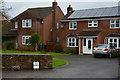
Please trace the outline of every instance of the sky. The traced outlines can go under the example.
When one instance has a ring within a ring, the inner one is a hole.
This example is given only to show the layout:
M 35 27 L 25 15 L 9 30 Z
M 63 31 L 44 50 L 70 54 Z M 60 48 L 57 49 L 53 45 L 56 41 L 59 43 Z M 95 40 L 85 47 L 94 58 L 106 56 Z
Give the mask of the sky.
M 67 12 L 67 8 L 70 3 L 71 5 L 72 6 L 74 10 L 86 9 L 95 8 L 107 7 L 118 6 L 118 4 L 119 0 L 56 0 L 58 3 L 58 4 L 62 10 L 65 15 Z M 4 6 L 11 7 L 13 8 L 8 12 L 8 14 L 11 18 L 11 19 L 18 15 L 24 11 L 29 8 L 41 7 L 45 7 L 52 6 L 52 2 L 55 0 L 3 0 L 6 2 L 6 5 Z

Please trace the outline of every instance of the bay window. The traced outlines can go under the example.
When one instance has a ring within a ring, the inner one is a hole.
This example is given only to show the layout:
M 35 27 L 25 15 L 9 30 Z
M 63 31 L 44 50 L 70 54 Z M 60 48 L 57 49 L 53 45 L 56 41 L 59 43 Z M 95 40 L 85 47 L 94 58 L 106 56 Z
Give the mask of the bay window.
M 78 45 L 78 41 L 77 43 L 78 40 L 74 37 L 70 37 L 66 40 L 68 40 L 67 43 L 67 47 L 77 47 Z
M 25 45 L 29 45 L 29 41 L 28 43 L 30 37 L 32 36 L 22 36 L 22 44 Z

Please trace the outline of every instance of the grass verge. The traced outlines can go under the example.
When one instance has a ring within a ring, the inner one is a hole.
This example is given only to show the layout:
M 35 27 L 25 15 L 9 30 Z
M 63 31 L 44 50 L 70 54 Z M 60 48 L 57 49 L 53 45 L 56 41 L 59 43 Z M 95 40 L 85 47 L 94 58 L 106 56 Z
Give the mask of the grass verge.
M 53 58 L 53 68 L 59 67 L 67 64 L 67 61 L 61 59 L 55 58 Z
M 22 51 L 18 50 L 4 50 L 6 51 L 2 51 L 2 53 L 10 53 L 19 54 L 23 54 Z M 49 54 L 55 56 L 60 56 L 65 55 L 69 55 L 71 54 L 60 53 L 50 52 L 46 52 L 46 54 Z M 44 54 L 42 52 L 38 51 L 34 52 L 36 51 L 24 51 L 24 54 Z

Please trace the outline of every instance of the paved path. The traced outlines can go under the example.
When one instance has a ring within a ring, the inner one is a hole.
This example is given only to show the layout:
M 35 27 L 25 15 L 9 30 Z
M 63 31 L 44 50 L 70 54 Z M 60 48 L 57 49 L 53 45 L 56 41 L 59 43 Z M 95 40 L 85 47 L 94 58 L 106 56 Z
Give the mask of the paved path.
M 50 70 L 45 70 L 35 71 L 31 70 L 19 71 L 3 71 L 3 78 L 117 78 L 118 74 L 118 59 L 116 58 L 108 59 L 110 58 L 95 58 L 92 56 L 82 56 L 73 55 L 69 56 L 58 56 L 56 57 L 64 60 L 67 60 L 69 62 L 68 65 L 67 65 L 60 67 Z

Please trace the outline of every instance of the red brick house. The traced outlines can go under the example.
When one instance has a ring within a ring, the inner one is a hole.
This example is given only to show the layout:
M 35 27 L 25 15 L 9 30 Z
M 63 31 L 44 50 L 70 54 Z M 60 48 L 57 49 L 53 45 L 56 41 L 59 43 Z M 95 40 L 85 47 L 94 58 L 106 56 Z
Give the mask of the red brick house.
M 61 25 L 59 29 L 58 28 L 58 32 L 61 32 L 59 36 L 60 38 L 60 42 L 59 42 L 63 48 L 63 50 L 66 50 L 67 48 L 71 48 L 76 50 L 79 55 L 82 51 L 85 54 L 92 54 L 93 47 L 99 44 L 107 44 L 114 43 L 114 44 L 116 48 L 120 48 L 120 16 L 119 11 L 120 7 L 116 6 L 117 7 L 111 7 L 101 8 L 91 9 L 77 10 L 73 10 L 71 6 L 69 5 L 68 9 L 67 7 L 68 12 L 66 16 L 61 20 Z
M 54 31 L 56 30 L 56 26 L 60 23 L 60 21 L 64 16 L 63 12 L 62 11 L 59 6 L 58 6 L 56 1 L 52 3 L 52 7 L 46 7 L 30 8 L 28 9 L 11 20 L 12 24 L 12 30 L 16 30 L 18 34 L 18 36 L 16 38 L 16 49 L 23 50 L 27 50 L 29 49 L 28 44 L 29 46 L 28 41 L 28 40 L 33 33 L 37 33 L 39 34 L 41 38 L 40 45 L 44 45 L 42 47 L 46 48 L 47 45 L 53 41 Z

